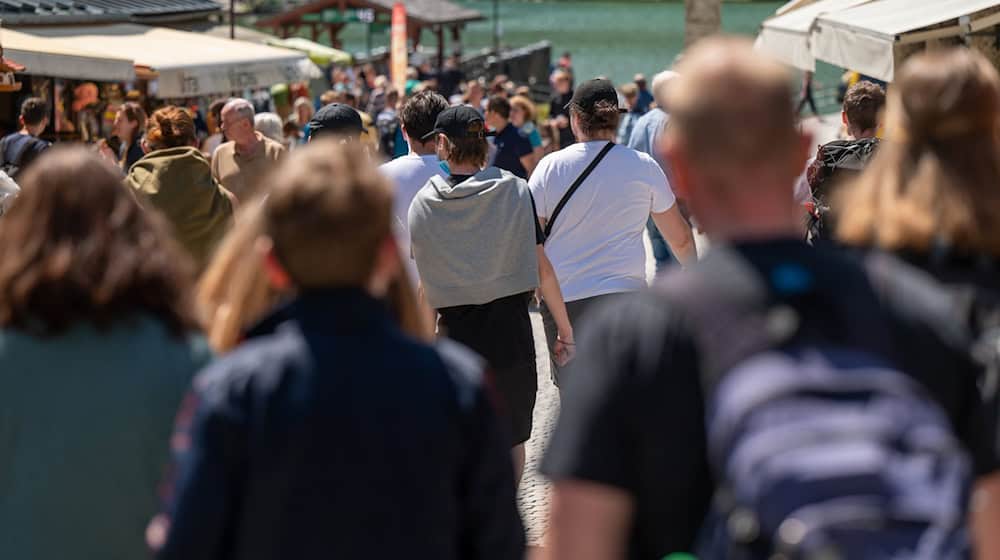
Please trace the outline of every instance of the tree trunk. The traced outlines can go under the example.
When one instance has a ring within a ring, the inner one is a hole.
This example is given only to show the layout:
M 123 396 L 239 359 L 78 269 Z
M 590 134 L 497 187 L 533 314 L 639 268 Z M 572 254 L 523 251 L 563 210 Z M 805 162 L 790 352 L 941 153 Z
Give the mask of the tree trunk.
M 721 30 L 721 0 L 685 0 L 685 48 L 703 37 L 717 33 Z

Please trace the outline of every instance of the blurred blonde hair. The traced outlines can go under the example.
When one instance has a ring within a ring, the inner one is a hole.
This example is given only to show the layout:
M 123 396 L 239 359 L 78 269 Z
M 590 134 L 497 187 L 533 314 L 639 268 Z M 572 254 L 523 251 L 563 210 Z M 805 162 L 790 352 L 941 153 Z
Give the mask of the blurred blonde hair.
M 370 274 L 378 241 L 389 234 L 389 189 L 368 158 L 362 157 L 360 145 L 318 141 L 293 153 L 274 176 L 278 182 L 269 199 L 246 204 L 233 228 L 222 243 L 198 284 L 196 301 L 210 344 L 219 353 L 230 351 L 238 345 L 247 329 L 264 317 L 284 296 L 270 284 L 263 263 L 264 255 L 257 244 L 264 236 L 271 238 L 286 270 L 294 280 L 304 281 L 307 287 L 350 285 Z M 419 308 L 400 256 L 399 274 L 389 286 L 386 303 L 401 329 L 418 340 L 431 341 L 433 331 Z M 385 209 L 384 221 L 374 214 L 380 213 L 383 205 Z
M 900 70 L 888 98 L 886 119 L 887 135 L 875 157 L 857 181 L 844 187 L 834 203 L 840 209 L 837 236 L 848 244 L 877 247 L 888 250 L 930 251 L 938 242 L 963 251 L 1000 255 L 1000 139 L 997 134 L 1000 121 L 1000 79 L 994 67 L 980 54 L 964 48 L 922 54 L 912 58 Z

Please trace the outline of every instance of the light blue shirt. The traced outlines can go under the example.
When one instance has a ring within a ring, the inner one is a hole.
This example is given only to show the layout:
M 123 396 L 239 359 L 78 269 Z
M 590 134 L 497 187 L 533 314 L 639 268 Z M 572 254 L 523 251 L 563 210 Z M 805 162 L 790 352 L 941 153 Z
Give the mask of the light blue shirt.
M 639 118 L 633 127 L 627 146 L 638 151 L 648 154 L 657 162 L 669 180 L 671 179 L 671 173 L 667 164 L 661 159 L 657 145 L 661 134 L 669 121 L 669 115 L 659 108 L 654 108 Z

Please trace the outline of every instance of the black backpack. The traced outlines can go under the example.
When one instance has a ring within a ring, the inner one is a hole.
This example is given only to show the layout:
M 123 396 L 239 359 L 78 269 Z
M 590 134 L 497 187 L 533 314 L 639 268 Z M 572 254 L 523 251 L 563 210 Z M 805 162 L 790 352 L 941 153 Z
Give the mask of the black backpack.
M 832 194 L 837 187 L 860 174 L 877 151 L 879 138 L 866 138 L 859 140 L 834 141 L 819 147 L 815 160 L 807 171 L 807 178 L 812 192 L 813 206 L 808 225 L 808 241 L 815 242 L 829 237 L 828 233 L 832 228 L 832 218 L 829 205 Z
M 5 136 L 0 142 L 0 156 L 4 160 L 0 164 L 0 169 L 17 182 L 19 173 L 33 161 L 36 155 L 36 146 L 45 142 L 35 137 L 20 134 L 19 132 Z M 8 158 L 12 144 L 16 142 L 23 137 L 13 156 Z
M 919 383 L 897 369 L 887 333 L 890 328 L 873 287 L 858 269 L 845 271 L 844 288 L 850 299 L 832 300 L 816 284 L 823 281 L 793 259 L 758 272 L 738 259 L 716 259 L 713 268 L 665 278 L 657 288 L 666 303 L 691 325 L 699 355 L 705 403 L 705 422 L 709 459 L 718 488 L 698 544 L 698 557 L 707 560 L 824 559 L 849 560 L 962 560 L 970 555 L 965 520 L 972 475 L 970 458 L 954 434 L 946 413 Z M 832 315 L 799 315 L 793 302 L 813 302 L 808 308 L 843 307 L 843 313 Z M 744 278 L 736 289 L 718 278 Z

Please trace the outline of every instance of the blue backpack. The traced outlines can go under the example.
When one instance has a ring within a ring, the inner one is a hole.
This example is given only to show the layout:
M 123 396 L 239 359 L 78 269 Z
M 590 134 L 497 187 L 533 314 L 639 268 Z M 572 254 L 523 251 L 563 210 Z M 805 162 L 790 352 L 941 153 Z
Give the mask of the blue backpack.
M 663 289 L 668 301 L 692 326 L 703 372 L 708 456 L 717 489 L 697 550 L 701 560 L 799 559 L 846 560 L 944 560 L 969 558 L 970 548 L 965 521 L 972 476 L 971 462 L 944 412 L 919 383 L 892 365 L 887 322 L 874 291 L 853 289 L 848 299 L 858 305 L 844 314 L 849 335 L 841 328 L 824 329 L 824 321 L 838 321 L 838 317 L 803 317 L 797 310 L 811 298 L 825 297 L 813 292 L 808 270 L 792 265 L 773 269 L 768 279 L 740 268 L 712 272 L 749 278 L 739 294 L 723 293 L 705 276 L 674 277 Z M 826 302 L 825 308 L 832 311 L 844 302 Z M 809 309 L 824 309 L 823 302 Z

